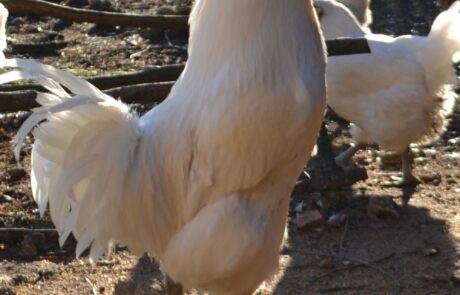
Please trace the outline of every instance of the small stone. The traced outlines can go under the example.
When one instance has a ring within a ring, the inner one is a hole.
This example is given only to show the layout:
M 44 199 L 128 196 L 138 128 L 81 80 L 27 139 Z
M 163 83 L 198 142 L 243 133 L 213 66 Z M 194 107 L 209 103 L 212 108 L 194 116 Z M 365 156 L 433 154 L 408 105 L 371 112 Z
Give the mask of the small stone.
M 326 259 L 321 260 L 319 264 L 319 267 L 323 270 L 330 270 L 334 268 L 334 265 L 331 259 L 330 258 L 326 258 Z
M 370 199 L 368 207 L 368 216 L 370 217 L 388 220 L 392 220 L 399 219 L 400 215 L 396 208 L 397 206 L 392 199 L 388 198 L 382 198 L 374 197 Z
M 444 156 L 448 158 L 451 159 L 460 159 L 460 153 L 456 152 L 452 152 L 454 153 L 449 153 Z
M 456 137 L 458 138 L 453 138 L 448 140 L 448 144 L 453 145 L 460 145 L 460 137 Z
M 423 250 L 423 254 L 426 256 L 434 256 L 438 254 L 439 254 L 439 249 L 435 248 L 426 248 Z
M 1 196 L 3 197 L 2 198 L 7 202 L 11 202 L 15 199 L 10 196 L 6 194 L 5 194 Z
M 420 157 L 423 153 L 423 151 L 421 149 L 417 148 L 411 148 L 411 153 L 416 159 L 416 157 Z
M 325 220 L 321 214 L 318 210 L 307 210 L 304 212 L 296 215 L 295 219 L 295 223 L 299 229 L 304 230 L 309 230 L 313 229 L 318 228 L 324 225 Z
M 447 184 L 454 185 L 458 183 L 457 180 L 452 177 L 453 176 L 448 175 L 447 174 L 446 179 Z
M 433 172 L 429 172 L 419 175 L 420 180 L 421 180 L 425 183 L 429 183 L 436 182 L 439 184 L 441 180 L 441 176 L 439 173 Z
M 426 157 L 434 158 L 436 157 L 437 151 L 434 149 L 425 149 L 424 148 L 423 153 L 425 156 Z
M 414 163 L 418 165 L 423 164 L 425 164 L 427 162 L 426 158 L 422 157 L 418 157 L 414 159 Z

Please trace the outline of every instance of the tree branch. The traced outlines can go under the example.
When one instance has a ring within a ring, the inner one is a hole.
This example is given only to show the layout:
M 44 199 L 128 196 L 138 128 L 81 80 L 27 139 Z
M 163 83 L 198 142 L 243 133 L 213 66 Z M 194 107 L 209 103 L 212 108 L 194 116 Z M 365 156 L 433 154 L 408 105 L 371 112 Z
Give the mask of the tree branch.
M 107 94 L 118 99 L 118 98 L 127 103 L 158 103 L 164 100 L 167 96 L 174 83 L 175 82 L 160 82 L 156 83 L 149 83 L 130 85 L 108 89 L 104 91 Z M 35 100 L 37 95 L 37 90 L 21 90 L 23 91 L 6 92 L 0 93 L 0 113 L 15 112 L 22 110 L 29 110 L 39 106 Z
M 121 75 L 103 76 L 98 76 L 86 79 L 87 81 L 102 90 L 118 87 L 137 84 L 159 82 L 175 81 L 184 69 L 184 64 L 175 64 L 177 65 L 156 66 L 150 67 L 144 70 Z M 6 92 L 30 90 L 45 91 L 44 88 L 37 84 L 9 84 L 5 85 L 0 85 L 0 91 Z
M 86 22 L 100 25 L 113 27 L 118 26 L 122 26 L 148 28 L 171 29 L 178 31 L 188 31 L 188 16 L 183 15 L 173 16 L 153 16 L 129 14 L 125 13 L 103 12 L 86 9 L 74 8 L 56 4 L 40 0 L 0 0 L 11 13 L 31 13 L 46 16 L 54 17 L 74 22 Z

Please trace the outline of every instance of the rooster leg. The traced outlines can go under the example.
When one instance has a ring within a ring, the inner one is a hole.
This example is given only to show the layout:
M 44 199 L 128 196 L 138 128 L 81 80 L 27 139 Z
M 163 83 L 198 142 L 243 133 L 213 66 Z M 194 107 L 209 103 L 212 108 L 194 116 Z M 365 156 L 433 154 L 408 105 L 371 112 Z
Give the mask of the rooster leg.
M 402 154 L 401 156 L 402 166 L 403 179 L 401 185 L 406 186 L 415 186 L 420 183 L 419 179 L 413 175 L 412 170 L 412 166 L 410 162 L 409 152 L 410 150 L 408 147 Z
M 362 143 L 353 143 L 347 150 L 343 152 L 335 158 L 335 162 L 338 166 L 342 168 L 346 168 L 348 166 L 351 159 L 357 151 L 361 149 L 366 147 L 366 144 Z
M 168 276 L 166 274 L 166 294 L 169 295 L 182 295 L 183 293 L 183 289 L 181 284 L 177 283 Z

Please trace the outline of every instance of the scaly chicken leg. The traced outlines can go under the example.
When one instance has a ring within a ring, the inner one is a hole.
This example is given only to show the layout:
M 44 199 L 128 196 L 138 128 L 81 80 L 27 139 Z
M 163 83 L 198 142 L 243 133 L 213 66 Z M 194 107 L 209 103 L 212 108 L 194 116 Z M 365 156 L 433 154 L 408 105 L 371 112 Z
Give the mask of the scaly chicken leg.
M 352 157 L 353 157 L 355 153 L 361 149 L 365 148 L 367 145 L 363 143 L 352 143 L 350 147 L 335 158 L 336 163 L 339 167 L 344 168 L 348 166 Z
M 412 165 L 411 165 L 409 156 L 410 148 L 407 148 L 401 155 L 403 179 L 401 183 L 402 186 L 415 186 L 420 183 L 419 179 L 413 175 L 412 170 Z

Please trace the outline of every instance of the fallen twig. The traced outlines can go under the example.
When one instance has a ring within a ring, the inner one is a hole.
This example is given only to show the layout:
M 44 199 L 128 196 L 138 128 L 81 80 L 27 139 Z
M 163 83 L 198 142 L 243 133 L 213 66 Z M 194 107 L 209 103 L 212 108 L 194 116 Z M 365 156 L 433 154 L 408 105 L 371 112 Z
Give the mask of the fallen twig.
M 113 88 L 105 90 L 104 92 L 113 97 L 121 100 L 127 103 L 158 103 L 164 100 L 168 94 L 174 83 L 175 82 L 160 82 L 158 83 L 148 83 L 135 85 L 131 85 Z M 35 101 L 37 93 L 35 90 L 28 90 L 26 91 L 18 91 L 14 92 L 0 93 L 0 112 L 14 112 L 22 110 L 29 110 L 40 105 Z
M 166 98 L 175 82 L 161 82 L 159 83 L 148 83 L 136 85 L 132 85 L 114 88 L 104 91 L 106 93 L 116 98 L 120 98 L 122 100 L 127 103 L 158 103 L 162 101 Z
M 98 293 L 98 292 L 95 285 L 94 285 L 88 277 L 85 277 L 86 282 L 90 285 L 92 289 L 92 293 L 93 295 L 97 295 Z
M 57 231 L 54 229 L 38 229 L 16 228 L 0 228 L 0 243 L 9 245 L 13 245 L 19 243 L 23 241 L 25 236 L 29 235 L 38 234 L 43 235 L 44 239 L 50 241 L 57 241 L 59 237 Z
M 31 13 L 46 16 L 54 17 L 74 22 L 87 22 L 105 26 L 123 26 L 147 28 L 170 29 L 178 31 L 184 31 L 188 30 L 188 16 L 184 15 L 164 16 L 153 16 L 129 14 L 125 13 L 103 12 L 86 9 L 74 8 L 39 0 L 0 0 L 11 13 Z
M 41 55 L 55 52 L 58 50 L 65 48 L 69 43 L 65 41 L 52 41 L 50 42 L 31 43 L 23 44 L 11 44 L 9 45 L 13 53 L 18 54 L 22 54 L 35 55 L 39 54 Z
M 399 288 L 399 282 L 386 272 L 382 269 L 372 264 L 374 264 L 386 260 L 393 257 L 396 254 L 393 252 L 388 255 L 375 259 L 371 261 L 367 261 L 360 259 L 356 259 L 352 257 L 345 256 L 337 254 L 334 252 L 331 254 L 337 258 L 338 258 L 354 262 L 355 263 L 345 267 L 335 269 L 323 274 L 314 277 L 311 281 L 312 282 L 316 281 L 322 278 L 327 277 L 337 272 L 348 270 L 358 267 L 365 266 L 371 268 L 380 272 L 386 276 L 392 279 L 392 280 Z
M 22 110 L 30 110 L 30 109 L 38 106 L 35 100 L 37 92 L 33 90 L 29 90 L 25 91 L 20 91 L 14 92 L 0 93 L 0 113 L 7 112 L 16 112 Z
M 150 67 L 144 70 L 121 75 L 99 76 L 89 78 L 86 80 L 100 89 L 103 90 L 129 85 L 157 82 L 162 82 L 175 81 L 184 69 L 184 64 L 174 64 L 176 65 L 156 66 Z M 6 92 L 30 90 L 46 91 L 44 88 L 37 84 L 11 84 L 7 85 L 0 85 L 0 91 Z

